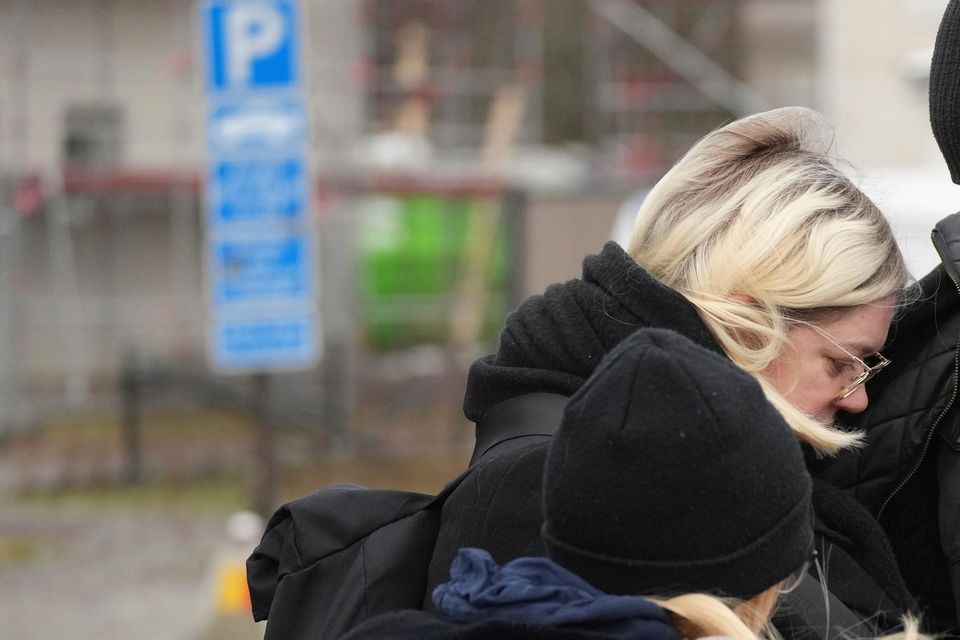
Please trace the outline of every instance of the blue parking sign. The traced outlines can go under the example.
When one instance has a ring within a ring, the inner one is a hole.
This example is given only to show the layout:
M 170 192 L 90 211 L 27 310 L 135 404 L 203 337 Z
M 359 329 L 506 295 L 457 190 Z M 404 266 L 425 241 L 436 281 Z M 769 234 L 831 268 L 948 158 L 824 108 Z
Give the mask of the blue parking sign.
M 235 320 L 213 324 L 211 337 L 212 347 L 211 355 L 215 366 L 223 370 L 256 370 L 266 368 L 310 367 L 317 356 L 319 344 L 315 317 L 311 313 L 299 316 L 287 316 L 280 318 L 267 317 Z
M 312 294 L 311 267 L 308 251 L 308 240 L 300 234 L 281 240 L 251 241 L 224 241 L 216 245 L 213 257 L 215 261 L 212 271 L 212 292 L 215 303 L 222 304 L 245 302 L 295 302 L 299 300 L 309 300 Z
M 206 64 L 208 168 L 207 175 L 207 282 L 210 306 L 209 346 L 212 364 L 223 372 L 237 373 L 309 367 L 317 361 L 322 334 L 317 325 L 310 216 L 307 111 L 303 102 L 299 63 L 298 0 L 206 0 L 201 8 Z
M 307 116 L 303 102 L 299 97 L 288 95 L 278 101 L 275 96 L 267 99 L 255 99 L 248 95 L 246 100 L 228 100 L 226 104 L 216 103 L 208 110 L 207 119 L 208 144 L 213 154 L 220 156 L 235 156 L 244 155 L 260 157 L 266 154 L 277 155 L 289 154 L 292 149 L 300 150 L 307 141 Z
M 221 160 L 211 163 L 209 178 L 211 217 L 211 224 L 224 224 L 247 221 L 293 220 L 304 215 L 307 208 L 308 189 L 304 160 L 300 158 L 277 160 L 252 160 L 244 158 Z
M 210 0 L 204 6 L 204 30 L 207 66 L 206 83 L 209 92 L 240 92 L 252 90 L 293 88 L 301 83 L 298 59 L 298 17 L 296 0 Z

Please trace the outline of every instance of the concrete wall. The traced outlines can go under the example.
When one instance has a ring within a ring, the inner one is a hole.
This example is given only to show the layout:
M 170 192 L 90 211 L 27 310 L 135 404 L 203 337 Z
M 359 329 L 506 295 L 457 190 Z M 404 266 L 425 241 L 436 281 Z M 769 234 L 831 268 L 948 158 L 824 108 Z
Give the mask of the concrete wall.
M 816 74 L 818 17 L 815 3 L 810 0 L 779 0 L 773 3 L 766 0 L 753 0 L 742 4 L 740 31 L 742 41 L 740 45 L 744 53 L 741 72 L 745 83 L 765 99 L 770 108 L 793 105 L 816 106 L 817 90 Z
M 521 288 L 525 295 L 541 293 L 548 285 L 580 276 L 582 259 L 587 255 L 600 252 L 604 243 L 611 238 L 615 219 L 622 200 L 615 193 L 608 196 L 550 197 L 532 198 L 526 211 L 524 232 L 526 251 L 522 263 L 523 282 Z
M 49 171 L 57 168 L 63 159 L 64 117 L 69 105 L 116 104 L 122 108 L 124 124 L 123 161 L 133 166 L 193 165 L 198 159 L 200 139 L 197 128 L 200 116 L 198 95 L 191 62 L 193 36 L 192 3 L 187 0 L 159 0 L 147 3 L 43 0 L 8 0 L 0 3 L 0 24 L 6 36 L 2 53 L 5 64 L 0 69 L 0 82 L 9 90 L 0 122 L 2 139 L 26 150 L 15 168 Z
M 128 348 L 182 363 L 203 360 L 206 304 L 203 286 L 202 237 L 195 197 L 174 205 L 167 197 L 139 197 L 120 194 L 95 204 L 80 196 L 70 199 L 69 224 L 63 224 L 53 203 L 43 215 L 23 220 L 19 226 L 19 252 L 22 261 L 17 280 L 18 295 L 13 304 L 16 314 L 18 364 L 39 387 L 79 386 L 83 394 L 100 381 L 113 379 Z
M 928 123 L 927 87 L 925 78 L 939 22 L 947 0 L 820 0 L 819 5 L 819 58 L 817 63 L 822 109 L 836 126 L 843 154 L 860 167 L 934 164 L 942 162 Z
M 124 161 L 133 166 L 192 166 L 203 158 L 198 12 L 196 0 L 153 0 L 144 3 L 115 0 L 0 0 L 0 161 L 45 170 L 55 169 L 62 158 L 64 112 L 70 104 L 117 102 L 125 112 Z M 802 102 L 822 109 L 835 123 L 847 150 L 857 165 L 927 164 L 938 158 L 927 127 L 925 86 L 922 76 L 946 0 L 782 0 L 775 3 L 755 0 L 743 4 L 740 31 L 744 53 L 742 78 L 773 106 Z M 365 44 L 358 0 L 305 0 L 308 88 L 313 98 L 314 140 L 319 156 L 332 162 L 357 138 L 364 122 L 359 61 Z
M 146 3 L 117 0 L 0 0 L 0 170 L 55 172 L 63 159 L 64 117 L 69 105 L 118 104 L 124 113 L 124 138 L 122 161 L 125 167 L 194 167 L 204 158 L 202 66 L 198 6 L 196 0 L 152 0 Z M 356 0 L 303 0 L 306 88 L 312 95 L 315 145 L 327 156 L 335 156 L 359 134 L 363 114 L 357 62 L 363 44 Z

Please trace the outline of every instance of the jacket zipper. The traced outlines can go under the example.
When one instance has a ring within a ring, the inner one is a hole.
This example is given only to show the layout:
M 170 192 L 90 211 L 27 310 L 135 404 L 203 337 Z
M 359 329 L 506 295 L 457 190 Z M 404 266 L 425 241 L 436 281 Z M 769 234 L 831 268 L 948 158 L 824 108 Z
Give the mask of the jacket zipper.
M 924 460 L 939 426 L 942 420 L 952 407 L 957 397 L 960 386 L 960 341 L 959 339 L 955 349 L 954 362 L 953 391 L 945 407 L 932 424 L 917 461 L 908 473 L 889 494 L 878 511 L 876 517 L 878 521 L 892 499 L 901 491 L 917 472 Z M 948 274 L 956 289 L 960 294 L 960 284 L 948 268 L 943 270 Z M 933 232 L 931 239 L 937 251 L 941 253 Z M 941 254 L 941 260 L 949 259 Z

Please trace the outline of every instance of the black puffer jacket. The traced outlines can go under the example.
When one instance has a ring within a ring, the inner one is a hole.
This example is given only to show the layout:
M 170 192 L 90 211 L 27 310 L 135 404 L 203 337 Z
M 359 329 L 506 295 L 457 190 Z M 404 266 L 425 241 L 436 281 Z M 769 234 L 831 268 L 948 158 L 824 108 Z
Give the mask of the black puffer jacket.
M 838 487 L 855 498 L 876 516 L 888 534 L 907 586 L 917 598 L 929 626 L 938 631 L 956 633 L 960 577 L 960 410 L 957 406 L 960 342 L 960 214 L 954 214 L 939 222 L 932 236 L 943 263 L 919 282 L 920 298 L 895 320 L 885 352 L 893 364 L 867 384 L 871 401 L 868 409 L 853 420 L 853 425 L 867 433 L 865 448 L 809 464 L 813 475 Z

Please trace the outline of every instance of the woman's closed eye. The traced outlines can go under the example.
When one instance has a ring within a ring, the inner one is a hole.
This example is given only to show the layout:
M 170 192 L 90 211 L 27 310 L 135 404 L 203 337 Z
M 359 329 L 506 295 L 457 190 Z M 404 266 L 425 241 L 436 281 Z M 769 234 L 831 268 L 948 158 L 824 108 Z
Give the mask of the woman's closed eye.
M 858 363 L 847 359 L 842 359 L 830 358 L 831 367 L 833 374 L 837 376 L 846 375 L 855 375 L 858 371 Z

